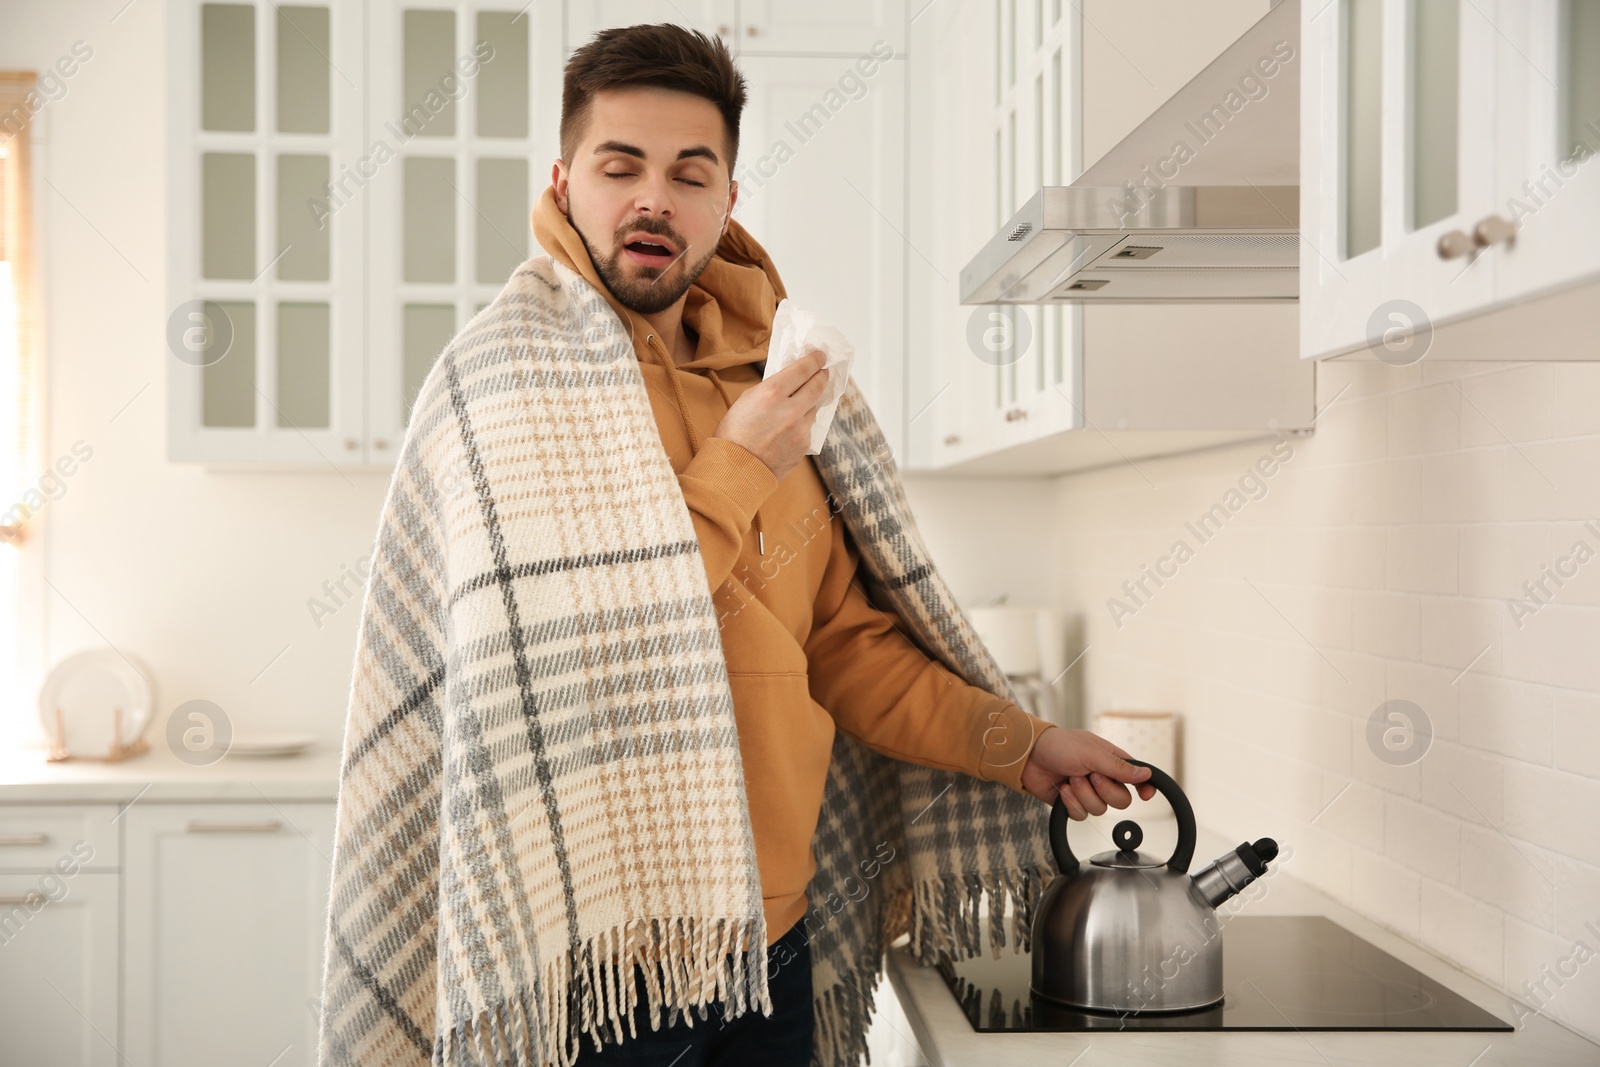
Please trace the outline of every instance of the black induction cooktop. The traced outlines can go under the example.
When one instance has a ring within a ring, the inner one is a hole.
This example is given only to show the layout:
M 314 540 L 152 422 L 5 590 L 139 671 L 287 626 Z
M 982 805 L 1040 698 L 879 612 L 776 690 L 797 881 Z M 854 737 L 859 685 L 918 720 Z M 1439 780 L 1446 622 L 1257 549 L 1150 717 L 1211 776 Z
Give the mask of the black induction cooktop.
M 1031 996 L 1031 954 L 1002 949 L 1000 959 L 984 956 L 958 962 L 942 957 L 937 967 L 977 1032 L 1140 1030 L 1207 1031 L 1216 1030 L 1510 1031 L 1512 1027 L 1432 979 L 1325 918 L 1306 916 L 1236 916 L 1226 923 L 1223 934 L 1224 999 L 1218 1006 L 1182 1013 L 1095 1013 L 1076 1011 Z

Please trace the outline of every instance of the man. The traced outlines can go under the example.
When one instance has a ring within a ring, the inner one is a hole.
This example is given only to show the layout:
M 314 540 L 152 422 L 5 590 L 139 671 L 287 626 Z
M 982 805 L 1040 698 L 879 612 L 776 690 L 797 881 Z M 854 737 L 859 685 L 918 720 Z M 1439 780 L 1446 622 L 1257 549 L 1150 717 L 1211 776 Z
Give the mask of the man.
M 799 959 L 771 979 L 775 1014 L 747 1013 L 724 1027 L 640 1027 L 639 1038 L 579 1057 L 580 1064 L 738 1062 L 810 1063 L 811 991 L 805 960 L 806 889 L 816 866 L 811 852 L 835 728 L 888 756 L 997 781 L 1050 804 L 1058 794 L 1075 820 L 1131 803 L 1124 782 L 1142 782 L 1149 772 L 1122 761 L 1126 753 L 1090 733 L 1060 728 L 960 679 L 902 635 L 895 614 L 872 605 L 856 580 L 859 556 L 807 453 L 810 429 L 829 376 L 816 352 L 763 382 L 761 375 L 777 299 L 775 269 L 760 246 L 730 215 L 739 193 L 733 179 L 745 85 L 721 42 L 665 24 L 603 31 L 574 53 L 565 71 L 560 158 L 532 217 L 539 246 L 600 290 L 630 333 L 661 438 L 693 521 L 714 599 L 737 721 L 771 951 L 782 941 Z M 827 210 L 821 203 L 787 209 Z

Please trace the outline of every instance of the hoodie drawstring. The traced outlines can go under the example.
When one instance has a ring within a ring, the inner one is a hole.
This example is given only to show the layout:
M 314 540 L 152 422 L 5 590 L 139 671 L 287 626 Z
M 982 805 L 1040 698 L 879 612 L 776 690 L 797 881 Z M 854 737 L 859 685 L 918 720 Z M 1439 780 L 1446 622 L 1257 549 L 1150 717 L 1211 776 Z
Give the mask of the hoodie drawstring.
M 672 385 L 676 403 L 688 435 L 692 456 L 698 456 L 701 438 L 689 415 L 687 402 L 675 362 L 654 333 L 647 335 L 647 343 L 652 343 L 658 353 L 657 359 L 663 366 Z M 727 390 L 713 368 L 707 368 L 707 374 L 723 400 L 726 408 L 731 409 L 733 402 Z M 757 537 L 758 555 L 765 557 L 764 536 L 759 508 L 752 515 L 752 525 Z

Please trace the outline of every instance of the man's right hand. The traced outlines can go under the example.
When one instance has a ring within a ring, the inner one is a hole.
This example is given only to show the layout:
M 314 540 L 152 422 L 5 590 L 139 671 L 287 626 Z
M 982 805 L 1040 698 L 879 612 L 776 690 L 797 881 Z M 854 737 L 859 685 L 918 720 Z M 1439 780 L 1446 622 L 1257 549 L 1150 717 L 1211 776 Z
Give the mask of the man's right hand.
M 738 397 L 719 423 L 713 435 L 737 443 L 761 459 L 780 481 L 808 453 L 812 426 L 828 381 L 824 353 L 813 351 L 778 373 L 750 388 Z

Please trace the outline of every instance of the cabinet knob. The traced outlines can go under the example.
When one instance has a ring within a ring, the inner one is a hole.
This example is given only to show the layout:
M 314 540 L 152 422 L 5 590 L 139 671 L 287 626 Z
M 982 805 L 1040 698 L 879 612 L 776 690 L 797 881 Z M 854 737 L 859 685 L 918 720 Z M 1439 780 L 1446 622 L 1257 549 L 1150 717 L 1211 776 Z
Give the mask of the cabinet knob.
M 730 35 L 731 31 L 729 26 L 724 24 L 717 27 L 717 34 L 722 37 L 726 37 Z
M 1474 252 L 1478 246 L 1478 242 L 1471 236 L 1460 230 L 1452 230 L 1441 236 L 1437 247 L 1440 258 L 1445 259 L 1457 258 Z
M 372 442 L 374 448 L 378 450 L 385 450 L 388 446 L 386 439 L 378 438 Z
M 1012 422 L 1027 418 L 1027 410 L 1019 407 L 1007 410 L 1004 416 L 1007 422 Z
M 344 441 L 344 446 L 347 451 L 356 451 L 359 447 L 359 442 L 353 438 L 346 438 Z
M 748 25 L 746 29 L 747 36 L 752 37 L 758 36 L 759 32 L 759 28 L 754 25 Z
M 945 436 L 943 440 L 944 445 L 952 447 L 961 443 L 961 435 L 952 433 Z
M 1473 234 L 1477 245 L 1485 247 L 1514 240 L 1517 230 L 1516 224 L 1510 220 L 1498 215 L 1491 215 L 1478 222 Z

